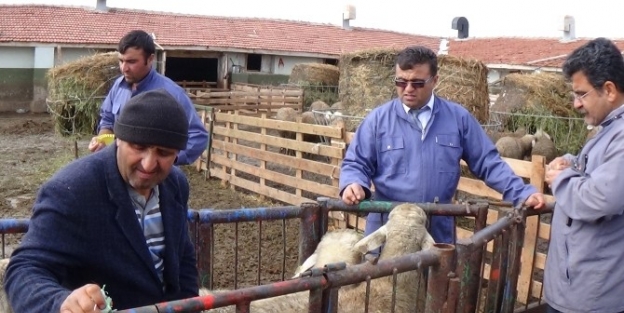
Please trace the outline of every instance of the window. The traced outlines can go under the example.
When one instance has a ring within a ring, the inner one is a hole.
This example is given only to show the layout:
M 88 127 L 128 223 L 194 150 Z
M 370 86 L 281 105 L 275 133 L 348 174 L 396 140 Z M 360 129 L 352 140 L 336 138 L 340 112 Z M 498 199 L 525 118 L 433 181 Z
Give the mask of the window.
M 247 71 L 261 71 L 262 57 L 262 55 L 258 54 L 248 54 L 247 57 Z
M 324 64 L 334 65 L 337 66 L 338 64 L 338 60 L 336 59 L 324 59 Z

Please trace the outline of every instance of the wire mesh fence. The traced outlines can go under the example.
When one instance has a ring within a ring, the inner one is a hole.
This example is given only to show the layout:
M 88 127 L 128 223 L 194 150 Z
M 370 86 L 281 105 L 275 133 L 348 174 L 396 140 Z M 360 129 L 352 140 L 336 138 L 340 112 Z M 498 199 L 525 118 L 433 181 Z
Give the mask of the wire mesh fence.
M 566 153 L 574 154 L 578 153 L 586 141 L 591 131 L 584 122 L 583 118 L 554 116 L 555 115 L 537 114 L 531 114 L 515 112 L 514 113 L 508 112 L 490 111 L 490 123 L 499 124 L 498 128 L 492 129 L 501 132 L 515 132 L 519 130 L 528 134 L 533 134 L 539 130 L 541 130 L 549 135 L 555 145 L 560 156 Z

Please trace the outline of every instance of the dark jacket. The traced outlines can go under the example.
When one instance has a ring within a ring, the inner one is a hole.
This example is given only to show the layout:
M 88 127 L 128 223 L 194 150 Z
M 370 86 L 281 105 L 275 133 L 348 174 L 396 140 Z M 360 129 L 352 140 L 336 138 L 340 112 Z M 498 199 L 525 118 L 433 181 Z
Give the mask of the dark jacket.
M 194 248 L 188 234 L 187 217 L 187 206 L 189 187 L 185 176 L 178 168 L 173 167 L 169 176 L 159 186 L 161 211 L 165 234 L 164 280 L 165 286 L 164 291 L 156 272 L 125 183 L 118 170 L 116 162 L 116 145 L 111 145 L 104 150 L 74 161 L 58 172 L 40 189 L 34 208 L 28 231 L 19 247 L 14 251 L 6 273 L 5 288 L 15 313 L 50 312 L 59 312 L 60 305 L 73 290 L 89 283 L 105 286 L 115 309 L 123 309 L 196 296 L 198 292 L 198 276 L 195 260 Z

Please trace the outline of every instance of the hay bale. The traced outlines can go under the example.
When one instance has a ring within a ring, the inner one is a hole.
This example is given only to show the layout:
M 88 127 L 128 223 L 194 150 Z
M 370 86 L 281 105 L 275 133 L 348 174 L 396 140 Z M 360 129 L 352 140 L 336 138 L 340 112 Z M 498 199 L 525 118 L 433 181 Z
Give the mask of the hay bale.
M 542 73 L 529 73 L 525 74 L 519 73 L 508 74 L 501 81 L 502 86 L 501 93 L 491 108 L 492 111 L 512 113 L 526 108 L 533 109 L 545 110 L 557 116 L 568 117 L 574 117 L 579 116 L 572 106 L 571 87 L 562 74 L 541 72 Z
M 295 65 L 294 65 L 289 79 L 289 83 L 294 84 L 324 85 L 329 86 L 338 86 L 339 78 L 340 73 L 338 67 L 333 65 L 316 63 L 300 63 Z
M 439 78 L 438 83 L 435 89 L 436 94 L 442 97 L 458 103 L 465 107 L 482 125 L 489 121 L 489 96 L 487 76 L 488 70 L 487 66 L 483 63 L 477 60 L 465 59 L 447 55 L 440 55 L 438 58 L 438 72 Z
M 571 92 L 571 86 L 562 75 L 555 73 L 536 73 L 524 74 L 514 73 L 504 77 L 502 81 L 502 91 L 497 100 L 492 106 L 491 111 L 492 120 L 496 121 L 501 124 L 502 131 L 512 131 L 519 128 L 524 128 L 530 133 L 535 133 L 539 128 L 551 135 L 559 155 L 567 153 L 577 154 L 583 145 L 589 132 L 580 114 L 573 108 Z
M 395 68 L 396 56 L 400 50 L 388 49 L 378 49 L 376 50 L 366 50 L 342 55 L 339 63 L 340 67 L 340 81 L 339 85 L 340 99 L 345 109 L 345 114 L 360 117 L 364 116 L 372 109 L 396 97 L 396 89 L 392 82 L 395 75 Z M 486 123 L 489 118 L 489 97 L 487 79 L 487 67 L 482 62 L 458 58 L 453 56 L 441 55 L 438 58 L 438 73 L 440 77 L 434 92 L 440 96 L 459 103 L 467 109 L 482 123 Z
M 53 115 L 56 132 L 63 136 L 87 134 L 93 134 L 99 122 L 99 112 L 102 101 L 116 78 L 120 75 L 117 52 L 108 52 L 85 57 L 51 69 L 47 72 L 48 88 L 48 96 L 47 101 L 49 110 Z

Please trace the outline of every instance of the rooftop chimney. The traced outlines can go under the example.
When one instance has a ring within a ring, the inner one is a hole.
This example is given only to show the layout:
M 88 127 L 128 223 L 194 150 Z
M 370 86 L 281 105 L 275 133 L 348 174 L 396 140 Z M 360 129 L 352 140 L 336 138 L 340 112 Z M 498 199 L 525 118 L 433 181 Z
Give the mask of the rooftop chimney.
M 96 9 L 97 11 L 106 12 L 108 11 L 108 9 L 107 5 L 106 0 L 97 0 L 96 7 Z
M 449 42 L 446 38 L 442 38 L 439 46 L 438 55 L 447 55 L 448 53 L 448 46 Z
M 351 27 L 349 23 L 350 20 L 354 20 L 356 17 L 356 13 L 355 6 L 351 5 L 347 5 L 344 10 L 342 14 L 343 25 L 343 29 L 351 30 Z
M 468 20 L 464 17 L 455 17 L 452 21 L 452 29 L 453 29 L 458 31 L 458 35 L 457 35 L 459 39 L 465 39 L 469 37 L 469 25 Z
M 562 40 L 565 41 L 572 41 L 576 39 L 575 32 L 575 21 L 573 16 L 568 15 L 564 17 L 563 28 L 561 29 L 563 32 L 563 36 Z

